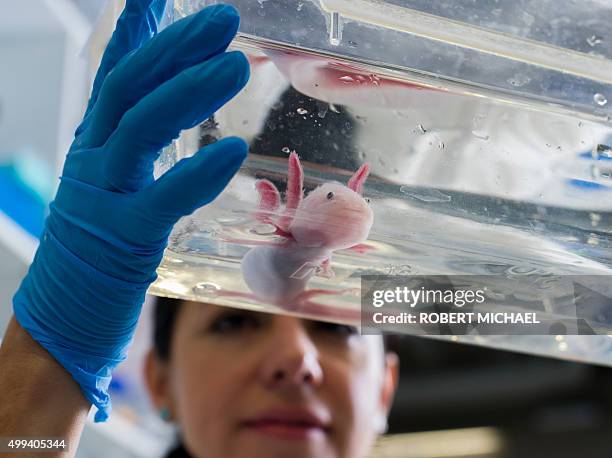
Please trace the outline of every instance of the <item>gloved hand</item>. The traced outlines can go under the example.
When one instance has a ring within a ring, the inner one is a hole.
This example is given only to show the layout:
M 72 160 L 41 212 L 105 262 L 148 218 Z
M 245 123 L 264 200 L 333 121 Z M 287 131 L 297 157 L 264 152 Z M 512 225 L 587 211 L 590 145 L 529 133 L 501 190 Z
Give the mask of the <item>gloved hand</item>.
M 192 157 L 181 161 L 155 182 L 153 176 L 153 163 L 162 148 L 170 143 L 182 130 L 199 124 L 242 89 L 249 77 L 248 61 L 241 52 L 224 52 L 237 30 L 240 17 L 232 7 L 215 5 L 175 23 L 157 34 L 157 27 L 167 0 L 128 0 L 98 71 L 87 111 L 67 156 L 59 188 L 49 214 L 35 259 L 14 298 L 14 313 L 19 324 L 56 359 L 62 364 L 79 384 L 83 393 L 97 408 L 96 421 L 106 420 L 111 406 L 108 391 L 112 369 L 124 359 L 136 325 L 147 288 L 156 277 L 155 273 L 172 228 L 179 218 L 210 202 L 222 191 L 246 157 L 247 145 L 239 138 L 228 138 L 208 146 Z

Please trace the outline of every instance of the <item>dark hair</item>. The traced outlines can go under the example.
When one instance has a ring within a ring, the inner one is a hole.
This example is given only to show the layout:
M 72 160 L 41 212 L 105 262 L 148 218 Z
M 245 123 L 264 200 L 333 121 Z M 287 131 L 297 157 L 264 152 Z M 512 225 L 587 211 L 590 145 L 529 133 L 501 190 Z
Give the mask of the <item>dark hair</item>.
M 153 342 L 155 351 L 160 359 L 166 361 L 170 358 L 171 342 L 174 328 L 183 300 L 165 297 L 157 297 L 154 309 L 153 322 Z
M 155 304 L 153 316 L 153 341 L 154 349 L 158 357 L 162 360 L 166 361 L 170 358 L 171 343 L 174 327 L 182 305 L 183 301 L 178 299 L 163 297 L 157 297 Z M 165 455 L 165 458 L 191 458 L 191 456 L 183 445 L 183 442 L 179 436 L 174 447 Z

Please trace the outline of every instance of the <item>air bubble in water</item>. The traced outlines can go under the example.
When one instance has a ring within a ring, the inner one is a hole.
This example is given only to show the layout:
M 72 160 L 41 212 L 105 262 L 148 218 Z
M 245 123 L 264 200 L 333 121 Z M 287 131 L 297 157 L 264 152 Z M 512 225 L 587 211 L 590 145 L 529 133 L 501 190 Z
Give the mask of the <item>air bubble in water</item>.
M 490 137 L 485 131 L 479 130 L 473 130 L 472 133 L 475 137 L 479 139 L 484 141 L 488 141 Z
M 527 76 L 523 74 L 519 73 L 507 80 L 511 85 L 517 87 L 521 87 L 530 82 L 532 80 Z
M 211 294 L 221 289 L 219 285 L 215 283 L 211 282 L 203 282 L 199 283 L 193 287 L 193 291 L 200 294 Z
M 606 97 L 603 94 L 599 93 L 595 93 L 593 97 L 594 101 L 600 106 L 602 106 L 606 105 L 607 101 Z
M 318 112 L 317 114 L 319 118 L 324 119 L 328 111 L 329 107 L 328 105 L 324 103 L 318 102 L 317 104 Z
M 593 35 L 586 39 L 588 44 L 592 47 L 596 46 L 596 45 L 601 43 L 603 40 L 603 38 L 597 35 Z
M 588 245 L 595 246 L 599 245 L 599 239 L 597 235 L 593 233 L 592 232 L 589 236 L 589 237 L 586 242 Z
M 596 159 L 602 158 L 606 158 L 607 159 L 612 158 L 612 147 L 608 145 L 600 144 L 599 144 L 594 147 L 593 152 L 593 157 Z
M 297 110 L 296 110 L 298 114 L 303 115 L 307 114 L 309 112 L 305 109 L 300 107 L 301 108 L 297 108 Z
M 591 225 L 591 226 L 596 227 L 599 223 L 601 220 L 601 215 L 597 213 L 590 213 Z

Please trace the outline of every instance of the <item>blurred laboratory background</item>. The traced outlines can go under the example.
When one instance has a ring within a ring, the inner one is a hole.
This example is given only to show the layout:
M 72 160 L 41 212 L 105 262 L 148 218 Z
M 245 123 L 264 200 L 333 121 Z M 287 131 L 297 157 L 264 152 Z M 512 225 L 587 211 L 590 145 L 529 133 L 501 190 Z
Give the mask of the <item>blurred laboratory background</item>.
M 516 353 L 432 339 L 403 336 L 390 341 L 401 360 L 401 381 L 389 420 L 389 431 L 376 448 L 373 457 L 420 458 L 464 457 L 495 458 L 535 457 L 550 458 L 578 457 L 603 458 L 611 456 L 612 436 L 612 368 Z M 0 137 L 0 328 L 4 329 L 11 314 L 11 298 L 34 255 L 48 205 L 56 188 L 63 159 L 85 107 L 91 79 L 115 19 L 123 6 L 121 1 L 83 0 L 0 0 Z M 150 313 L 154 298 L 149 298 L 128 361 L 117 371 L 112 387 L 114 414 L 107 424 L 88 423 L 77 453 L 78 458 L 118 457 L 160 457 L 174 439 L 173 428 L 159 419 L 150 405 L 142 384 L 142 358 L 150 343 Z M 558 343 L 562 350 L 564 343 L 561 337 Z

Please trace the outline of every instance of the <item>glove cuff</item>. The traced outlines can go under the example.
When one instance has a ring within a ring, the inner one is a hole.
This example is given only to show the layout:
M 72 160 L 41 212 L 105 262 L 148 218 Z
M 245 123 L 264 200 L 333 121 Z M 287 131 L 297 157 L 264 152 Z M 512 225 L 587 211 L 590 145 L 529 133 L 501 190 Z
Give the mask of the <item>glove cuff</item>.
M 79 385 L 84 395 L 98 410 L 95 417 L 95 422 L 107 420 L 111 407 L 110 397 L 108 393 L 112 370 L 127 357 L 127 348 L 132 339 L 146 291 L 150 283 L 132 283 L 109 276 L 95 269 L 66 248 L 50 231 L 46 229 L 30 269 L 13 299 L 13 307 L 16 318 L 20 325 L 66 369 Z

